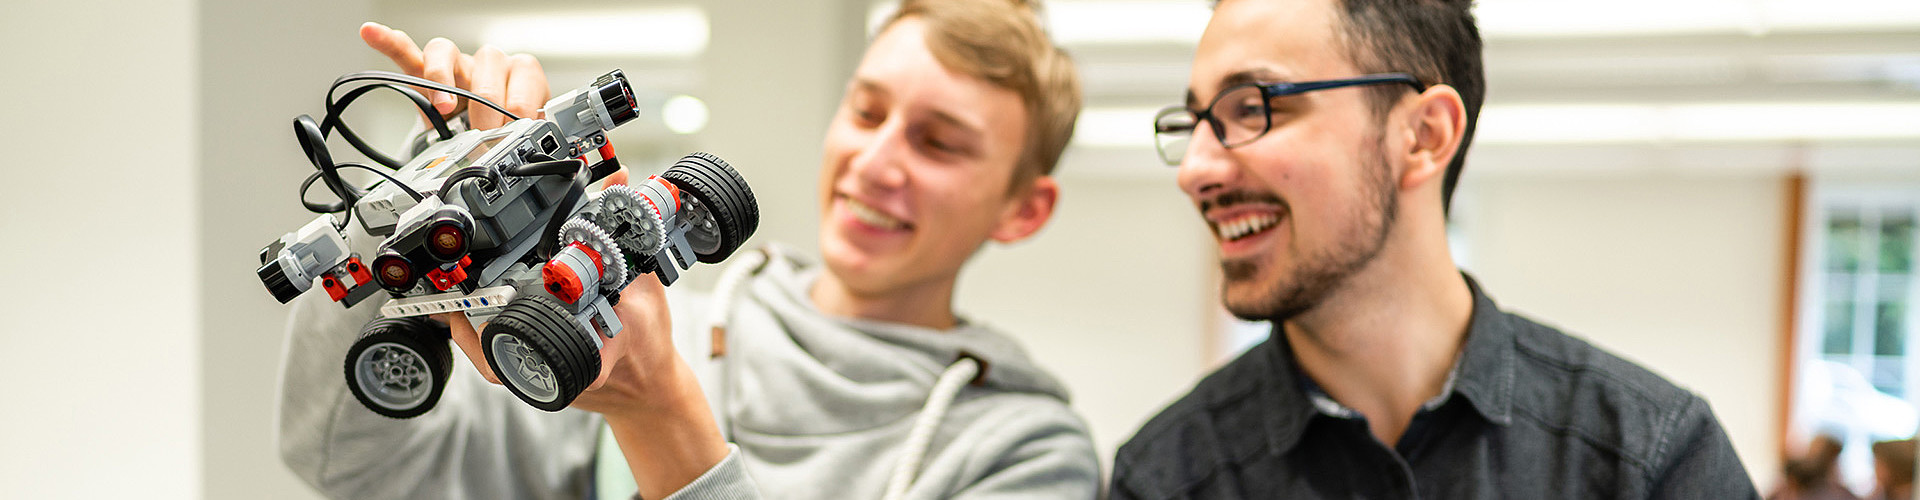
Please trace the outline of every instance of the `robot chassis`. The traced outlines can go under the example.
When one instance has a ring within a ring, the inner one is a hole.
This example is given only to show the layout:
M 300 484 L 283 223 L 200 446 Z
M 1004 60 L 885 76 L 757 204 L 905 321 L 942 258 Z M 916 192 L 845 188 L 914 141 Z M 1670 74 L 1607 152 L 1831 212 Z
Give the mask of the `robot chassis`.
M 295 132 L 318 171 L 301 186 L 303 204 L 323 215 L 263 248 L 257 274 L 274 297 L 284 304 L 318 284 L 335 301 L 349 308 L 384 289 L 391 298 L 348 351 L 343 369 L 350 392 L 368 409 L 391 418 L 411 418 L 428 412 L 439 399 L 452 367 L 449 328 L 427 318 L 432 314 L 463 312 L 475 323 L 486 321 L 480 343 L 496 377 L 523 402 L 549 412 L 567 407 L 600 373 L 599 348 L 624 329 L 612 308 L 624 287 L 641 274 L 651 272 L 669 286 L 694 262 L 717 263 L 729 257 L 758 228 L 758 203 L 744 179 L 727 162 L 706 153 L 691 153 L 658 175 L 586 196 L 586 185 L 619 169 L 605 132 L 637 117 L 632 90 L 622 72 L 616 70 L 545 103 L 546 119 L 520 118 L 466 91 L 399 74 L 366 71 L 342 76 L 328 93 L 328 116 L 318 124 L 305 114 L 296 119 Z M 423 110 L 440 139 L 404 163 L 385 157 L 359 139 L 338 116 L 353 99 L 377 87 L 398 91 Z M 515 118 L 503 128 L 454 134 L 420 94 L 407 85 L 455 93 Z M 394 169 L 391 174 L 365 165 L 333 162 L 324 141 L 334 131 L 370 158 Z M 355 213 L 368 235 L 381 238 L 370 264 L 352 252 L 338 211 L 350 221 Z M 350 184 L 337 174 L 344 167 L 362 168 L 385 178 L 366 189 Z M 332 205 L 308 202 L 305 193 L 317 179 L 342 199 Z M 333 91 L 359 83 L 336 101 Z M 588 165 L 590 151 L 600 158 Z

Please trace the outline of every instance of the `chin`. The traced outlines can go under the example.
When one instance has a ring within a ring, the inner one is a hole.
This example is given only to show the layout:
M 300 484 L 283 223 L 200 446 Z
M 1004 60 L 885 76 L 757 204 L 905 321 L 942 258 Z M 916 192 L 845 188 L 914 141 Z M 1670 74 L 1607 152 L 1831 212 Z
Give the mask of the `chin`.
M 861 281 L 864 276 L 878 272 L 885 266 L 886 257 L 863 249 L 845 240 L 843 235 L 829 234 L 822 242 L 822 261 L 844 281 L 851 283 Z
M 1274 273 L 1273 265 L 1241 261 L 1237 262 L 1223 262 L 1223 281 L 1221 289 L 1222 303 L 1229 312 L 1241 319 L 1251 321 L 1277 321 L 1298 311 L 1287 311 L 1285 294 L 1292 286 Z
M 1274 313 L 1273 298 L 1264 296 L 1251 290 L 1240 289 L 1232 285 L 1226 285 L 1222 291 L 1224 307 L 1237 318 L 1248 321 L 1266 321 L 1278 319 Z M 1251 287 L 1250 283 L 1242 287 Z

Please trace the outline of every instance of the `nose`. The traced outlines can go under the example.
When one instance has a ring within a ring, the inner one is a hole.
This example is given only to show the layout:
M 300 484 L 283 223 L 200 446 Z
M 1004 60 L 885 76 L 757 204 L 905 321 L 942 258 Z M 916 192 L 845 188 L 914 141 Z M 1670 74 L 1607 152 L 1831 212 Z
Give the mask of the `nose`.
M 1232 181 L 1237 169 L 1229 152 L 1213 133 L 1211 122 L 1203 120 L 1193 130 L 1177 173 L 1178 183 L 1182 190 L 1197 202 L 1222 190 Z
M 869 141 L 852 160 L 849 165 L 851 177 L 869 188 L 896 189 L 903 187 L 907 181 L 907 175 L 902 163 L 910 152 L 904 125 L 898 120 L 890 120 L 884 124 L 869 137 Z

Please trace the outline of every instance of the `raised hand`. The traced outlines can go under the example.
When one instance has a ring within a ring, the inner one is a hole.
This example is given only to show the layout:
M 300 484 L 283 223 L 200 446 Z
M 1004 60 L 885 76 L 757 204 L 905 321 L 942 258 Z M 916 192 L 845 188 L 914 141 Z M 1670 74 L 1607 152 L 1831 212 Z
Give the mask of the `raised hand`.
M 509 54 L 490 46 L 483 46 L 474 54 L 464 54 L 455 43 L 445 38 L 433 38 L 420 47 L 405 32 L 369 21 L 359 28 L 359 36 L 368 46 L 388 57 L 403 73 L 468 90 L 498 104 L 520 117 L 536 117 L 550 94 L 550 88 L 543 69 L 537 59 L 527 54 Z M 478 130 L 496 128 L 507 123 L 506 117 L 484 106 L 470 107 L 469 126 Z M 443 116 L 450 116 L 469 109 L 465 100 L 444 92 L 430 91 L 426 95 Z

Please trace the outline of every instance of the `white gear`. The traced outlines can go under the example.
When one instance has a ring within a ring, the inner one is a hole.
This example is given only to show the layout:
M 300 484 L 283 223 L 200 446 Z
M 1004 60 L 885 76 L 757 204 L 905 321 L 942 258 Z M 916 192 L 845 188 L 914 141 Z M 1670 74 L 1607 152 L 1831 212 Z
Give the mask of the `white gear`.
M 605 228 L 609 228 L 615 240 L 629 251 L 643 258 L 655 255 L 663 249 L 666 241 L 666 225 L 657 206 L 649 202 L 638 190 L 626 185 L 615 185 L 607 188 L 598 195 L 599 209 L 595 222 Z
M 628 269 L 620 247 L 602 228 L 585 219 L 575 218 L 563 224 L 557 234 L 562 245 L 580 242 L 599 253 L 603 270 L 599 284 L 603 288 L 616 290 L 624 286 L 627 282 Z

